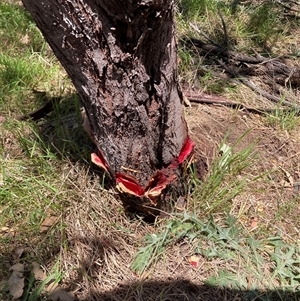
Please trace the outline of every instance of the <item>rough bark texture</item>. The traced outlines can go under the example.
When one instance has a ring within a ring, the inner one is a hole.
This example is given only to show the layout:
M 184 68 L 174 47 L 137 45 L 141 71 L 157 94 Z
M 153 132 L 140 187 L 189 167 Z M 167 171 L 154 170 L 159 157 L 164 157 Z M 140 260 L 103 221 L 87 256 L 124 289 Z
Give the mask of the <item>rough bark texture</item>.
M 182 97 L 177 78 L 177 47 L 175 37 L 173 9 L 174 4 L 172 0 L 65 0 L 23 0 L 24 5 L 33 17 L 41 31 L 72 80 L 87 112 L 94 136 L 95 144 L 108 164 L 112 176 L 119 172 L 131 175 L 144 187 L 156 171 L 168 166 L 179 154 L 188 136 L 181 103 Z

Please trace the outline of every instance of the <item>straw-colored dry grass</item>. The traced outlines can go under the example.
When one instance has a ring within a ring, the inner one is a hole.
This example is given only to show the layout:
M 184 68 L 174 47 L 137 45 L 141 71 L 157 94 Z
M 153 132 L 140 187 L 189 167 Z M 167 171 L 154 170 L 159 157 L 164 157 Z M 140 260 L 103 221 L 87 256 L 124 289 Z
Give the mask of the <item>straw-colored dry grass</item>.
M 193 171 L 187 185 L 187 204 L 185 212 L 175 210 L 156 220 L 154 224 L 148 224 L 138 215 L 126 212 L 115 189 L 97 168 L 90 163 L 90 154 L 94 147 L 82 127 L 81 108 L 74 90 L 31 20 L 16 1 L 5 1 L 0 7 L 0 21 L 6 30 L 0 30 L 0 287 L 0 300 L 12 300 L 7 282 L 16 263 L 24 264 L 24 293 L 20 300 L 54 300 L 50 287 L 56 281 L 61 300 L 165 300 L 299 300 L 299 213 L 300 152 L 299 119 L 294 112 L 283 114 L 278 110 L 273 116 L 263 116 L 219 106 L 193 105 L 185 111 L 192 139 L 196 142 L 195 154 L 202 179 L 197 178 L 197 172 Z M 264 10 L 261 1 L 237 4 L 240 15 L 231 15 L 230 6 L 221 7 L 233 47 L 239 51 L 255 46 L 259 52 L 266 45 L 274 51 L 281 46 L 279 55 L 293 50 L 295 57 L 299 33 L 296 18 L 281 24 L 270 15 L 262 28 L 246 28 L 245 24 Z M 248 106 L 280 108 L 231 78 L 224 81 L 214 76 L 219 67 L 181 47 L 181 77 L 208 93 L 217 93 Z M 216 1 L 185 1 L 185 5 L 194 5 L 202 10 L 178 10 L 179 36 L 195 34 L 194 28 L 200 28 L 213 39 L 222 42 L 222 27 Z M 16 121 L 14 117 L 40 105 L 43 100 L 32 90 L 46 91 L 49 96 L 60 96 L 61 100 L 53 112 L 37 123 Z M 298 103 L 299 87 L 286 87 L 285 93 Z M 33 270 L 34 261 L 43 270 L 44 276 L 37 277 Z M 269 37 L 265 34 L 272 24 L 274 28 Z M 192 255 L 197 262 L 196 267 L 191 264 Z M 253 79 L 257 85 L 261 84 L 259 77 Z M 134 267 L 143 267 L 140 273 Z

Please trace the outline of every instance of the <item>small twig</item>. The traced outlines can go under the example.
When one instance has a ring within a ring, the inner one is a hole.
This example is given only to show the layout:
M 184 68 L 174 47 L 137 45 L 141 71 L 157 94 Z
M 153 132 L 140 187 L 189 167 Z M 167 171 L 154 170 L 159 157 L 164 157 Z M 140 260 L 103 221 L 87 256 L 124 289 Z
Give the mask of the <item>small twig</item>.
M 218 9 L 218 14 L 221 19 L 223 29 L 224 35 L 224 40 L 226 48 L 227 49 L 228 49 L 229 43 L 229 41 L 227 31 L 226 25 L 223 17 L 221 13 L 220 9 Z
M 189 22 L 189 24 L 197 33 L 201 35 L 205 38 L 216 47 L 221 48 L 223 47 L 211 39 L 210 38 L 210 37 L 203 32 L 198 29 L 193 23 Z
M 299 13 L 300 11 L 300 10 L 293 8 L 285 4 L 280 1 L 275 2 L 280 5 L 286 9 L 291 11 Z M 299 4 L 294 2 L 294 4 L 298 5 Z
M 197 98 L 187 97 L 187 98 L 191 103 L 195 103 L 211 105 L 216 105 L 230 107 L 230 108 L 242 110 L 246 112 L 251 113 L 262 115 L 275 113 L 278 112 L 278 108 L 273 109 L 269 108 L 256 108 L 248 107 L 240 103 L 237 103 L 228 101 L 224 101 L 217 99 L 213 99 Z M 296 110 L 296 115 L 299 116 L 300 114 L 300 107 L 298 108 L 294 108 L 298 110 Z M 288 109 L 283 109 L 280 111 L 285 112 L 290 112 L 291 108 L 286 108 Z

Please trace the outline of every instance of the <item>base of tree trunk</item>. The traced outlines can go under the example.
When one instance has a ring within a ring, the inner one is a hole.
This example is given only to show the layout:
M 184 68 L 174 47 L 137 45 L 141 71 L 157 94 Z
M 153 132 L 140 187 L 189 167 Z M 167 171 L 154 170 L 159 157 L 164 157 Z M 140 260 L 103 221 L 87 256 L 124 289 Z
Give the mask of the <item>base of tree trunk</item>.
M 86 111 L 90 126 L 90 135 L 96 146 L 96 152 L 91 155 L 92 161 L 103 169 L 113 180 L 124 201 L 130 203 L 130 207 L 147 214 L 156 213 L 165 209 L 162 202 L 168 187 L 173 186 L 178 190 L 177 196 L 181 194 L 182 165 L 194 148 L 188 136 L 188 130 L 183 111 L 183 98 L 178 79 L 178 70 L 177 45 L 174 16 L 174 0 L 154 0 L 122 1 L 118 0 L 100 1 L 75 0 L 71 1 L 47 0 L 40 1 L 22 0 L 72 81 Z
M 139 197 L 122 193 L 120 193 L 120 199 L 123 205 L 126 212 L 142 215 L 147 222 L 153 222 L 158 215 L 163 216 L 164 214 L 172 211 L 176 205 L 178 199 L 185 198 L 186 192 L 182 179 L 179 179 L 168 185 L 157 199 L 155 203 L 150 201 L 148 197 Z

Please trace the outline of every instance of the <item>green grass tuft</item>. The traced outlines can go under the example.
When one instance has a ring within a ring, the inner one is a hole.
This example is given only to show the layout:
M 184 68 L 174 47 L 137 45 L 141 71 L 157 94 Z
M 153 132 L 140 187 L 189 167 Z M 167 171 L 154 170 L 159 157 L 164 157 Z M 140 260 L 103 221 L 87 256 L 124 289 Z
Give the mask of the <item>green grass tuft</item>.
M 1 46 L 0 53 L 9 52 L 11 56 L 25 52 L 29 49 L 34 52 L 41 52 L 46 49 L 45 46 L 46 44 L 43 37 L 40 32 L 37 28 L 30 15 L 26 12 L 22 6 L 3 3 L 5 4 L 0 4 L 0 29 L 1 27 L 0 36 Z
M 246 183 L 249 184 L 249 179 L 242 177 L 243 172 L 252 165 L 255 155 L 253 148 L 254 145 L 250 145 L 241 151 L 235 152 L 235 149 L 246 134 L 240 137 L 233 146 L 226 145 L 225 140 L 221 143 L 219 150 L 220 157 L 213 162 L 211 169 L 208 173 L 208 175 L 204 182 L 200 182 L 196 177 L 192 177 L 194 180 L 195 191 L 193 193 L 192 198 L 194 211 L 199 211 L 207 213 L 211 213 L 220 210 L 225 212 L 230 210 L 230 201 L 244 190 Z
M 283 24 L 280 18 L 280 13 L 276 4 L 274 1 L 265 1 L 251 10 L 250 11 L 248 24 L 248 28 L 250 35 L 251 39 L 259 45 L 263 46 L 268 44 L 268 42 L 272 42 L 273 39 L 276 40 L 278 36 L 282 34 L 283 30 Z
M 297 108 L 291 108 L 288 110 L 283 110 L 281 105 L 279 104 L 275 110 L 274 113 L 266 115 L 265 120 L 266 124 L 269 126 L 283 130 L 291 131 L 295 129 L 299 124 L 300 119 L 299 118 L 299 109 Z

